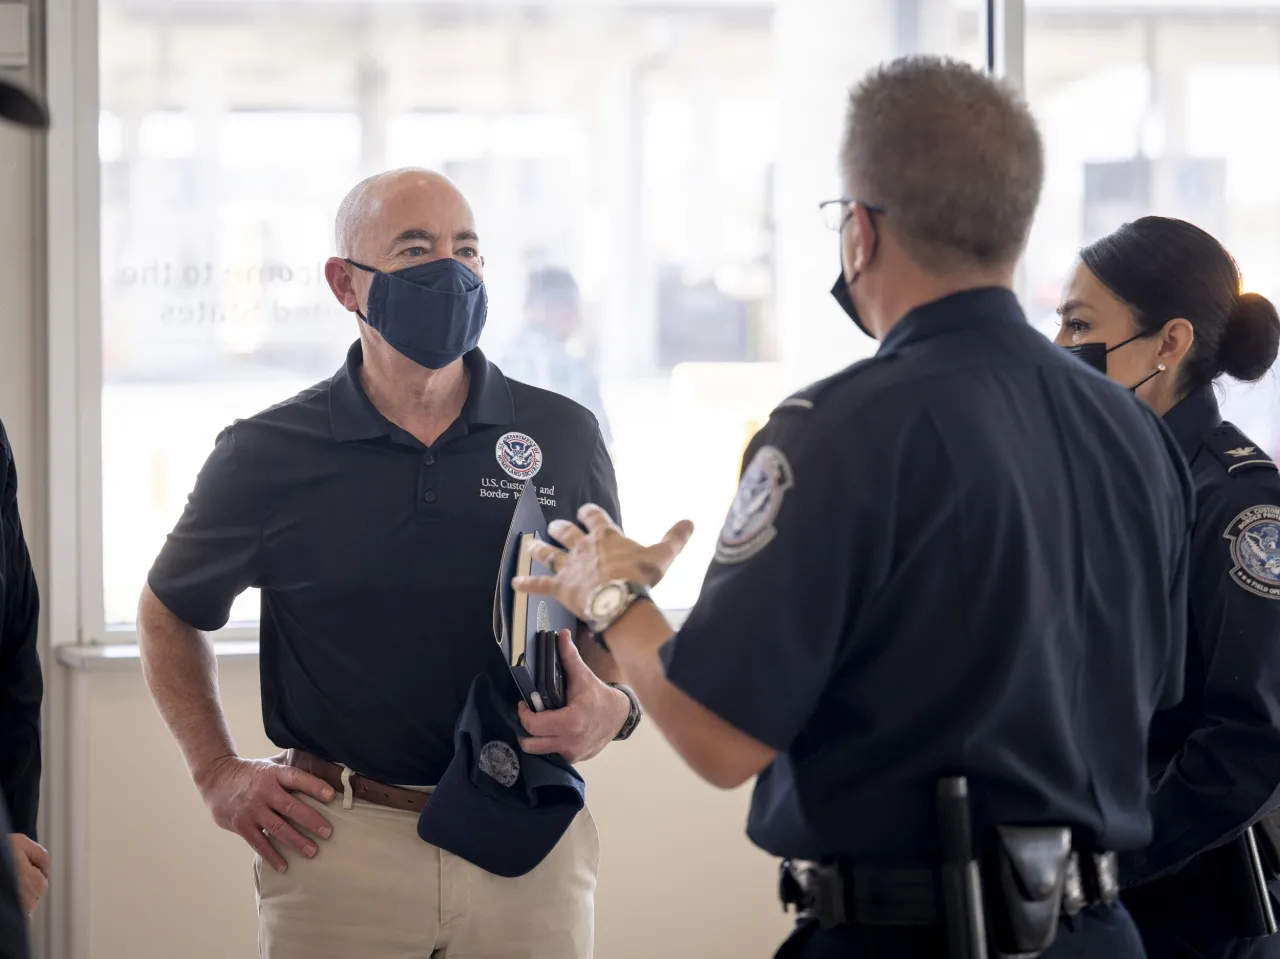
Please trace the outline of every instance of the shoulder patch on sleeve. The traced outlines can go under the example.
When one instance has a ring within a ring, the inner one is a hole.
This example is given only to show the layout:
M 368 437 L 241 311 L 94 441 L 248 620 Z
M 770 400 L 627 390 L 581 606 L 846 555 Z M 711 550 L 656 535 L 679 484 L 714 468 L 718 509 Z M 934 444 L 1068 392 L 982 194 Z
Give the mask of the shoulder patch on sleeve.
M 1224 538 L 1230 541 L 1230 548 L 1233 565 L 1229 575 L 1242 588 L 1264 598 L 1280 601 L 1280 505 L 1259 505 L 1243 511 L 1233 520 L 1224 533 Z
M 774 412 L 791 409 L 808 411 L 814 409 L 814 404 L 812 400 L 800 397 L 792 397 L 784 400 L 776 406 Z
M 716 562 L 726 565 L 739 564 L 759 553 L 776 537 L 777 531 L 774 525 L 786 494 L 794 485 L 794 478 L 789 460 L 778 448 L 766 445 L 759 449 L 742 476 L 739 488 L 719 537 L 715 553 Z
M 1232 424 L 1224 423 L 1212 431 L 1204 440 L 1204 444 L 1226 468 L 1228 472 L 1233 474 L 1250 468 L 1267 468 L 1276 471 L 1277 465 L 1263 450 L 1254 444 Z

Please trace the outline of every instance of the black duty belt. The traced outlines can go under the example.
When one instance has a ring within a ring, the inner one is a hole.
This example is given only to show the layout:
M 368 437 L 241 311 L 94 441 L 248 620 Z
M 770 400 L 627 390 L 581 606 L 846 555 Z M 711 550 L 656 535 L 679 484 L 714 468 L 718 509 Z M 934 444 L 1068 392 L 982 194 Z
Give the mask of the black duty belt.
M 799 919 L 816 919 L 825 929 L 846 924 L 916 926 L 942 925 L 944 920 L 937 868 L 887 868 L 869 867 L 843 862 L 819 862 L 789 859 L 782 862 L 779 893 L 785 910 L 794 908 Z M 1069 859 L 1061 913 L 1070 916 L 1097 905 L 1115 903 L 1119 893 L 1117 861 L 1114 853 L 1072 852 Z

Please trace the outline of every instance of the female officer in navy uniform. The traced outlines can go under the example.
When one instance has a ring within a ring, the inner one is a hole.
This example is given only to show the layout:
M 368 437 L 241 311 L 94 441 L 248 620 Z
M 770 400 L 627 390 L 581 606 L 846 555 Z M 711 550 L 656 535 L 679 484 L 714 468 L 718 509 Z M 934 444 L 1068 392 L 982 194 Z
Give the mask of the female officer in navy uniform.
M 1280 956 L 1280 936 L 1261 937 L 1250 907 L 1249 827 L 1275 807 L 1280 779 L 1280 473 L 1263 449 L 1220 416 L 1214 385 L 1224 374 L 1248 383 L 1260 379 L 1276 361 L 1280 330 L 1276 309 L 1264 296 L 1242 292 L 1238 265 L 1213 237 L 1185 221 L 1148 217 L 1124 226 L 1085 249 L 1064 291 L 1057 342 L 1135 392 L 1163 417 L 1191 466 L 1198 507 L 1192 545 L 1186 695 L 1181 705 L 1156 715 L 1149 752 L 1155 837 L 1149 848 L 1121 862 L 1126 903 L 1139 924 L 1149 955 L 1161 958 L 1235 959 Z

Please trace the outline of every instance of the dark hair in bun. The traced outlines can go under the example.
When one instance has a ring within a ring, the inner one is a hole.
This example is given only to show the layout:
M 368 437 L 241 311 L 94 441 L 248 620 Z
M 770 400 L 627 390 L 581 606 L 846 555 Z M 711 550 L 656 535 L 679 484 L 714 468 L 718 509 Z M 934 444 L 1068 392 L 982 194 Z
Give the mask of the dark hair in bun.
M 1250 382 L 1260 379 L 1275 363 L 1280 346 L 1280 317 L 1275 306 L 1266 297 L 1253 293 L 1245 293 L 1238 296 L 1236 305 L 1228 320 L 1218 350 L 1218 362 L 1224 372 L 1239 380 Z
M 1217 240 L 1203 230 L 1183 220 L 1159 217 L 1146 217 L 1127 224 L 1082 250 L 1081 261 L 1099 280 L 1133 309 L 1138 326 L 1146 333 L 1156 333 L 1172 318 L 1186 318 L 1194 327 L 1195 341 L 1181 368 L 1181 389 L 1187 393 L 1216 379 L 1224 373 L 1249 383 L 1262 377 L 1275 363 L 1280 342 L 1280 318 L 1274 305 L 1262 295 L 1240 292 L 1241 278 L 1237 264 Z

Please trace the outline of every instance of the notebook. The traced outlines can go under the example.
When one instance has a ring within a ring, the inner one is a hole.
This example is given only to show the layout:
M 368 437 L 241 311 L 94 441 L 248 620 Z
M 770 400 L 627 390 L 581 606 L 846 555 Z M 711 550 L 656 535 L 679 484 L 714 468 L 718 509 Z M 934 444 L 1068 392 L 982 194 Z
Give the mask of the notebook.
M 577 631 L 577 618 L 560 603 L 548 597 L 527 595 L 515 592 L 510 585 L 514 577 L 524 575 L 548 575 L 550 571 L 527 555 L 523 546 L 533 539 L 548 541 L 547 524 L 532 481 L 526 481 L 517 503 L 504 548 L 495 591 L 494 632 L 511 674 L 527 703 L 535 710 L 560 708 L 564 704 L 565 686 L 556 637 L 560 630 Z

